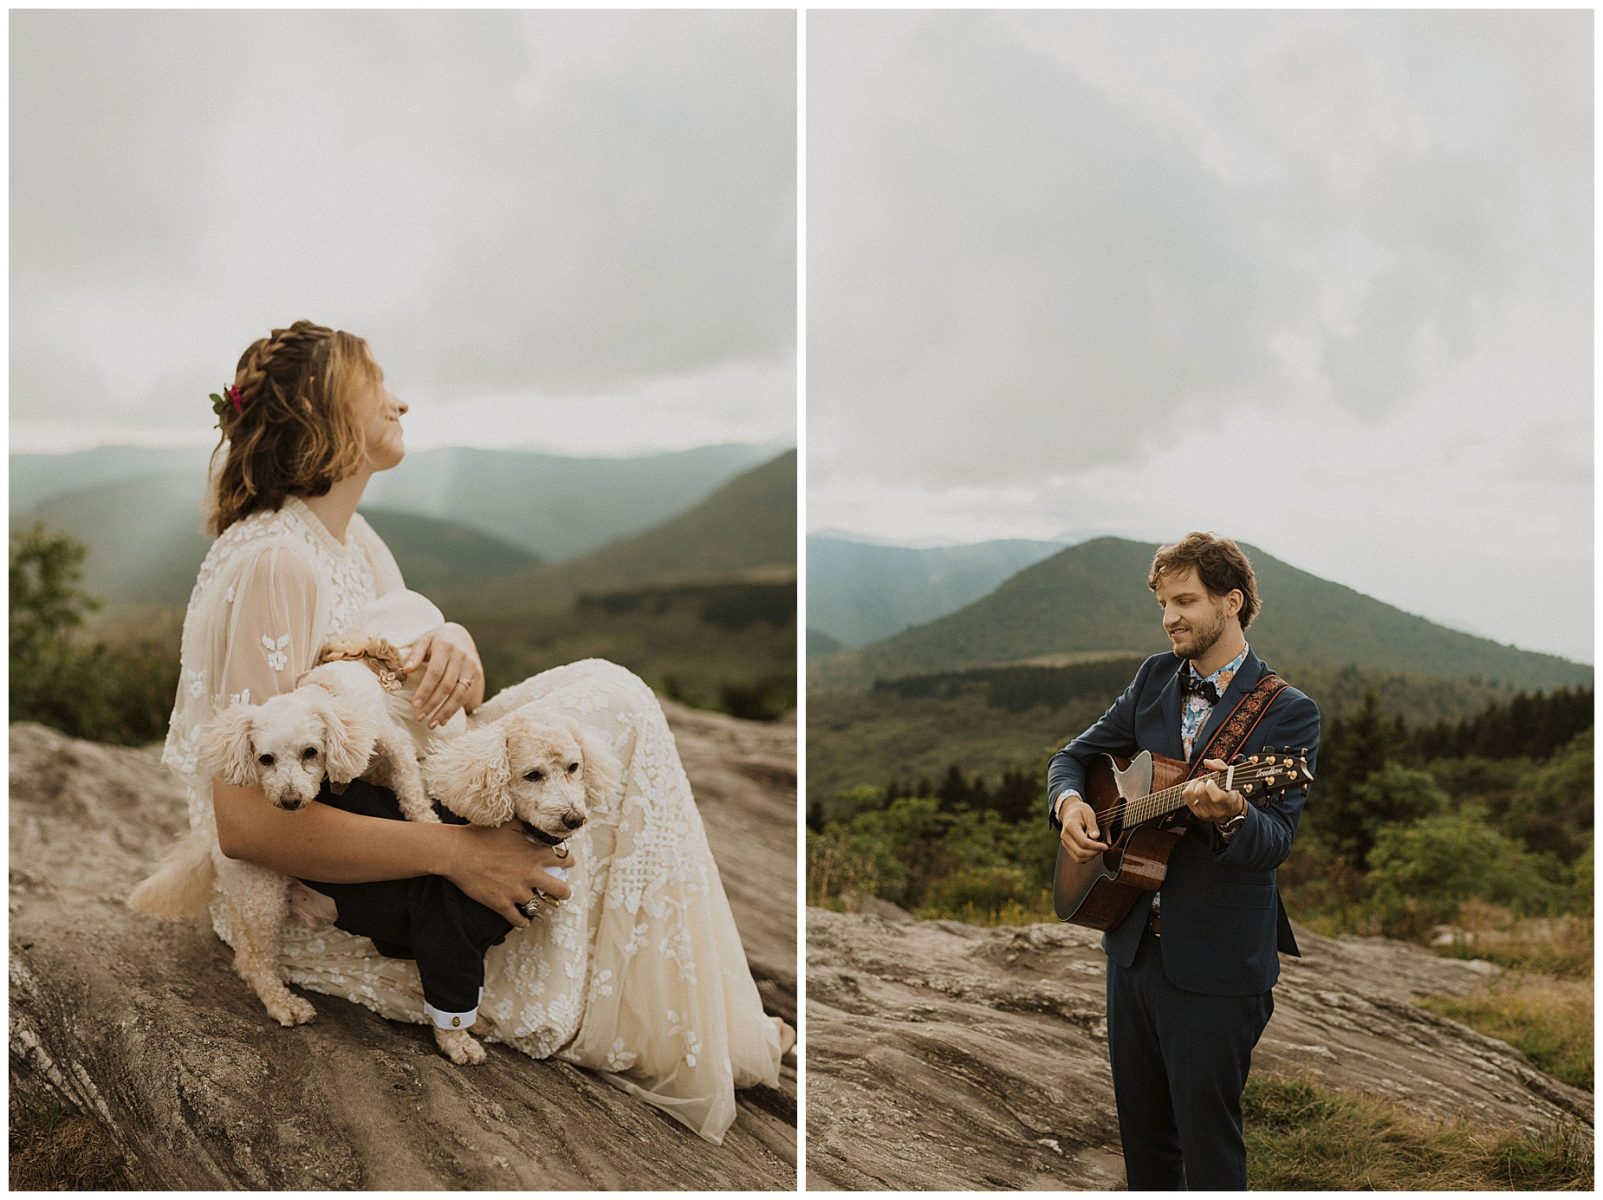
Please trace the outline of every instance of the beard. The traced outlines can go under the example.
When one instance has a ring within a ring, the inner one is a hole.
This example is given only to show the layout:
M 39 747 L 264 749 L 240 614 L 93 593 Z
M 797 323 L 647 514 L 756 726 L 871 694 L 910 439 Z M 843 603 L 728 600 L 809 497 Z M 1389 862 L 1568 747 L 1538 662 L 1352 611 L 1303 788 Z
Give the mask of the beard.
M 1181 656 L 1194 662 L 1207 654 L 1223 635 L 1227 625 L 1227 619 L 1222 603 L 1213 614 L 1213 619 L 1206 624 L 1200 626 L 1193 624 L 1189 631 L 1191 642 L 1183 651 L 1176 650 Z

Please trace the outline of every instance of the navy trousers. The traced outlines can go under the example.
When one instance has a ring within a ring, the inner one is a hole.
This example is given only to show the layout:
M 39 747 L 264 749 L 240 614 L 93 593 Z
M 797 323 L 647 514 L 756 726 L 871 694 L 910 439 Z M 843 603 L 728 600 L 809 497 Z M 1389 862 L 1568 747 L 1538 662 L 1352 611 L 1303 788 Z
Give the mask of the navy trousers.
M 1219 996 L 1183 991 L 1170 983 L 1164 973 L 1157 938 L 1148 930 L 1129 969 L 1109 959 L 1107 982 L 1109 1050 L 1129 1190 L 1245 1190 L 1247 1182 L 1240 1100 L 1253 1050 L 1273 1010 L 1272 991 L 1246 996 Z
M 484 979 L 483 957 L 488 948 L 502 941 L 512 926 L 496 912 L 470 898 L 446 878 L 431 875 L 399 880 L 340 885 L 303 879 L 306 885 L 334 899 L 338 909 L 336 928 L 371 939 L 379 952 L 389 957 L 416 959 L 426 1002 L 444 1014 L 466 1014 L 476 1011 Z M 387 819 L 403 819 L 392 791 L 356 779 L 338 796 L 325 785 L 317 801 L 352 812 Z M 435 810 L 445 823 L 466 824 L 465 820 L 436 803 Z

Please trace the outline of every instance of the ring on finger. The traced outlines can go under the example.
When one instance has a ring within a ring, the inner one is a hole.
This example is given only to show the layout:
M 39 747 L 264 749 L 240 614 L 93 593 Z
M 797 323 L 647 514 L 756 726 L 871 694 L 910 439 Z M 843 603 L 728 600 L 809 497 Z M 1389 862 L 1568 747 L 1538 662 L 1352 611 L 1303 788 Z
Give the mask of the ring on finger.
M 542 919 L 542 897 L 537 893 L 528 900 L 517 906 L 524 916 L 531 920 Z

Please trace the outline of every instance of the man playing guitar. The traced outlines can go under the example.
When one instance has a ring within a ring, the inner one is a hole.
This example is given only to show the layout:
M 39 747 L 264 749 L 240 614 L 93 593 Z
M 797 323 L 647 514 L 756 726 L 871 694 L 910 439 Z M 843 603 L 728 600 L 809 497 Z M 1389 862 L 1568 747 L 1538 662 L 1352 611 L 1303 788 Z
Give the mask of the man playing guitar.
M 1129 1188 L 1133 1190 L 1245 1190 L 1246 1168 L 1240 1102 L 1254 1047 L 1273 1010 L 1272 988 L 1279 974 L 1277 951 L 1299 954 L 1275 882 L 1275 869 L 1288 855 L 1308 789 L 1304 785 L 1279 792 L 1257 807 L 1211 780 L 1194 779 L 1183 786 L 1185 833 L 1174 843 L 1158 892 L 1143 892 L 1128 914 L 1108 927 L 1102 942 L 1108 955 L 1107 1000 L 1109 1051 Z M 1060 832 L 1062 852 L 1076 863 L 1089 863 L 1110 849 L 1108 818 L 1086 803 L 1088 771 L 1105 755 L 1129 758 L 1142 751 L 1193 765 L 1192 756 L 1231 742 L 1231 756 L 1294 746 L 1312 768 L 1317 752 L 1321 717 L 1312 699 L 1275 679 L 1247 644 L 1244 632 L 1260 608 L 1253 568 L 1235 542 L 1200 532 L 1157 551 L 1148 578 L 1173 650 L 1147 659 L 1130 685 L 1097 722 L 1052 757 L 1048 774 L 1050 821 Z M 1193 769 L 1224 770 L 1227 762 L 1211 755 Z

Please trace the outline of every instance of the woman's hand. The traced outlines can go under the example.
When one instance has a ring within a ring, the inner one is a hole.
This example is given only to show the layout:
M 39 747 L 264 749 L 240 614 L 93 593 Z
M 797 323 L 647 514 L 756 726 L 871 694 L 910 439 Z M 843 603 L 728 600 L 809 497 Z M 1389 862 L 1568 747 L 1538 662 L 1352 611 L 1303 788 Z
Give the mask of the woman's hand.
M 410 673 L 426 662 L 427 668 L 414 693 L 413 710 L 415 719 L 431 728 L 442 726 L 460 710 L 472 711 L 482 702 L 484 691 L 484 671 L 474 641 L 466 629 L 459 624 L 448 622 L 418 638 L 402 668 Z
M 492 909 L 517 928 L 525 928 L 531 923 L 518 906 L 530 900 L 536 888 L 561 901 L 572 893 L 567 883 L 547 871 L 548 866 L 570 867 L 574 859 L 567 847 L 553 848 L 538 843 L 527 837 L 518 825 L 511 823 L 498 827 L 454 826 L 461 834 L 450 862 L 442 873 L 473 899 Z

